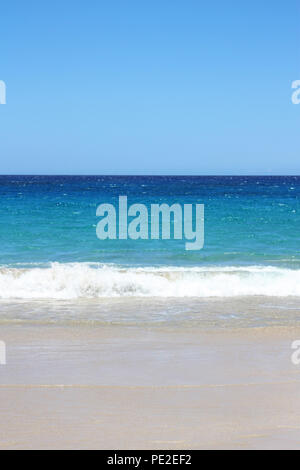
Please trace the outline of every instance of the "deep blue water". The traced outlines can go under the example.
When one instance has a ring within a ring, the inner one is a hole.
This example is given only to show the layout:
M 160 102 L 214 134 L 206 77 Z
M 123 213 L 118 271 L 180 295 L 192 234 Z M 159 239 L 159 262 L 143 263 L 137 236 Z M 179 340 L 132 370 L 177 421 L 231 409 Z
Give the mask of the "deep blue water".
M 153 266 L 170 265 L 174 266 L 241 265 L 267 265 L 296 268 L 300 268 L 300 177 L 268 176 L 264 177 L 196 176 L 0 176 L 0 227 L 1 265 L 13 265 L 54 262 L 89 262 L 112 263 L 124 265 Z M 205 245 L 202 251 L 185 251 L 184 241 L 162 240 L 119 240 L 101 241 L 96 236 L 96 207 L 103 202 L 117 203 L 119 195 L 127 195 L 129 204 L 139 202 L 148 205 L 152 203 L 205 203 Z

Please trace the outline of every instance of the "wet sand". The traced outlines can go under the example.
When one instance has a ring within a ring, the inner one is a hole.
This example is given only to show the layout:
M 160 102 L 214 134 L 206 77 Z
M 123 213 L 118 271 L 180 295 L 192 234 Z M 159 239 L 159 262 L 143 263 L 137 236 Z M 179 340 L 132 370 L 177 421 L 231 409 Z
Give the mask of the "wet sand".
M 300 328 L 250 328 L 230 330 L 208 330 L 173 327 L 82 326 L 66 326 L 18 324 L 9 324 L 0 326 L 0 339 L 7 344 L 7 365 L 0 367 L 0 448 L 5 449 L 225 449 L 300 449 L 300 367 L 291 363 L 291 342 L 300 338 Z

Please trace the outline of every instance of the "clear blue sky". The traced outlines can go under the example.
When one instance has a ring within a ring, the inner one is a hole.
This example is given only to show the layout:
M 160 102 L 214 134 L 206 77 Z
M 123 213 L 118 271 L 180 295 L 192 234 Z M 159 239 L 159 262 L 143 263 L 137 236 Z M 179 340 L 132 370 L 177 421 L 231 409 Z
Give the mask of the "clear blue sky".
M 38 1 L 12 1 L 1 2 L 0 52 L 0 78 L 7 84 L 7 105 L 0 105 L 0 174 L 83 174 L 124 173 L 259 174 L 300 174 L 300 106 L 291 104 L 291 82 L 300 78 L 300 8 L 298 0 L 286 2 L 277 0 L 228 1 L 174 0 Z

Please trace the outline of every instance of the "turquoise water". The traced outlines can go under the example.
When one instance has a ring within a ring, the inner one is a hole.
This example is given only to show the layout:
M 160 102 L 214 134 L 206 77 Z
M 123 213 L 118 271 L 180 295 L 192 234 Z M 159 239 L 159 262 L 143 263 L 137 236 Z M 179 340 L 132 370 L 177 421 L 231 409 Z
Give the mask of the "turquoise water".
M 1 249 L 0 272 L 0 298 L 85 298 L 126 296 L 195 297 L 255 295 L 300 296 L 300 177 L 283 177 L 111 176 L 0 176 L 0 237 Z M 151 203 L 200 203 L 205 205 L 205 245 L 201 251 L 185 251 L 185 240 L 99 240 L 96 235 L 96 207 L 102 203 L 113 203 L 116 207 L 119 195 L 127 195 L 129 204 L 142 203 L 149 207 Z
M 0 176 L 0 224 L 1 264 L 61 262 L 110 262 L 128 265 L 204 265 L 260 264 L 300 268 L 300 177 L 109 177 L 32 177 L 28 176 L 12 177 Z M 100 241 L 96 236 L 95 227 L 98 221 L 95 207 L 104 202 L 117 203 L 119 195 L 127 195 L 129 204 L 139 202 L 149 205 L 154 202 L 205 203 L 205 245 L 203 250 L 196 252 L 185 252 L 184 242 L 171 240 L 157 241 L 125 240 Z

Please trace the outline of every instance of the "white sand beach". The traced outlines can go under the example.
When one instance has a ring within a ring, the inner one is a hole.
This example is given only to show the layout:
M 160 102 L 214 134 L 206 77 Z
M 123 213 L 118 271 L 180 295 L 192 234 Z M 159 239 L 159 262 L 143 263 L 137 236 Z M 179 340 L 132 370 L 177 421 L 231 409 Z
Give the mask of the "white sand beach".
M 300 328 L 253 328 L 205 331 L 198 328 L 178 328 L 107 326 L 65 326 L 9 324 L 0 326 L 0 336 L 7 344 L 7 365 L 0 367 L 0 448 L 5 449 L 252 449 L 300 449 L 300 443 L 300 368 L 291 363 L 291 342 L 300 337 Z

